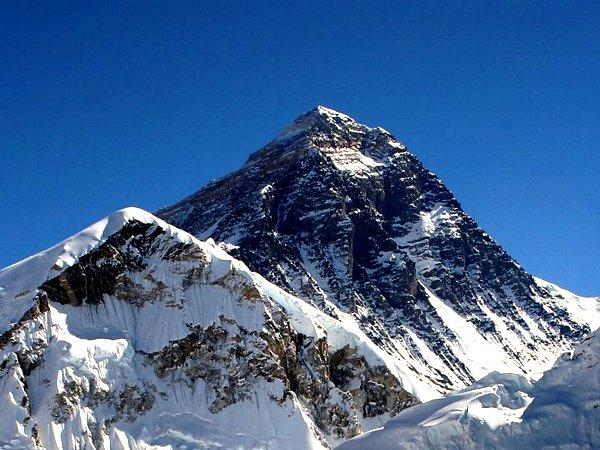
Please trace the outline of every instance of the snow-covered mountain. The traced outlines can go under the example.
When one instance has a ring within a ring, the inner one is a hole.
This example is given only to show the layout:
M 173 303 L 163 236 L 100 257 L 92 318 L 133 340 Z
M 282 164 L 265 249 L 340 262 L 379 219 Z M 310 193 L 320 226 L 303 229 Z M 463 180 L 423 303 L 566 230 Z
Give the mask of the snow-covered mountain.
M 322 449 L 383 423 L 390 417 L 416 401 L 401 385 L 398 366 L 386 362 L 387 356 L 349 321 L 335 319 L 263 279 L 211 242 L 202 242 L 139 209 L 129 208 L 114 214 L 52 248 L 0 272 L 0 394 L 3 408 L 0 419 L 0 448 L 91 449 L 194 448 L 239 448 Z
M 382 450 L 451 449 L 589 449 L 600 448 L 600 329 L 588 337 L 572 351 L 565 353 L 547 373 L 533 386 L 524 378 L 518 375 L 493 373 L 466 389 L 451 393 L 447 397 L 410 408 L 385 424 L 383 428 L 368 433 L 341 445 L 339 450 L 352 450 L 375 449 Z
M 554 400 L 542 387 L 575 381 L 553 368 L 534 388 L 531 384 L 562 354 L 600 325 L 599 298 L 583 298 L 528 274 L 466 214 L 445 186 L 387 131 L 358 124 L 347 116 L 320 106 L 303 115 L 237 171 L 159 213 L 161 219 L 135 207 L 119 211 L 48 250 L 0 271 L 0 448 L 90 449 L 205 448 L 316 449 L 336 447 L 367 431 L 382 427 L 391 417 L 405 411 L 383 430 L 410 428 L 418 443 L 468 424 L 472 445 L 491 428 L 505 429 L 533 414 L 559 414 L 560 407 L 543 409 Z M 568 416 L 584 430 L 598 425 L 594 411 L 580 421 L 579 410 Z M 469 414 L 452 412 L 469 404 Z M 383 432 L 374 432 L 365 439 L 379 439 Z M 594 399 L 582 396 L 576 398 L 587 405 Z M 425 422 L 432 435 L 422 432 Z
M 370 128 L 341 113 L 320 106 L 296 119 L 279 137 L 251 156 L 241 169 L 213 183 L 180 202 L 157 213 L 164 219 L 202 239 L 210 237 L 227 245 L 230 252 L 266 278 L 335 318 L 348 312 L 359 327 L 391 357 L 405 366 L 404 386 L 421 400 L 431 399 L 451 390 L 462 388 L 495 370 L 534 377 L 550 367 L 555 358 L 600 324 L 597 298 L 583 299 L 529 275 L 462 210 L 459 203 L 437 177 L 427 170 L 407 148 L 383 128 Z

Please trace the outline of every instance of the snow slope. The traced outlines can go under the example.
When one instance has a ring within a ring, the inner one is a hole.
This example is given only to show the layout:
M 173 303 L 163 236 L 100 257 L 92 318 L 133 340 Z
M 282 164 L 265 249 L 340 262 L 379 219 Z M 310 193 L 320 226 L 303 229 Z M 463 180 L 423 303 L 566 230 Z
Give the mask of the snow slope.
M 450 393 L 447 397 L 413 407 L 403 412 L 378 429 L 342 444 L 340 450 L 375 448 L 379 450 L 406 449 L 517 449 L 591 449 L 600 447 L 600 331 L 596 331 L 573 350 L 563 355 L 547 373 L 533 386 L 520 375 L 492 373 L 465 390 Z
M 401 386 L 399 367 L 386 365 L 383 352 L 361 332 L 279 289 L 230 256 L 212 242 L 203 242 L 141 210 L 129 207 L 106 218 L 52 248 L 0 272 L 0 382 L 3 410 L 0 425 L 0 448 L 92 449 L 209 448 L 321 449 L 382 424 L 384 420 L 415 401 Z

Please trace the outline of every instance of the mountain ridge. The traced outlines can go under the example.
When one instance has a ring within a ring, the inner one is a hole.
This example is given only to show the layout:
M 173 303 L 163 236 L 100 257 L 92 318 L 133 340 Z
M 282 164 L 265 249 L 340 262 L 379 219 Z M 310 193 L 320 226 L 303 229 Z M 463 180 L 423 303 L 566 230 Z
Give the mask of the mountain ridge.
M 405 146 L 384 129 L 363 126 L 347 115 L 319 106 L 300 117 L 237 170 L 154 215 L 138 208 L 121 209 L 47 250 L 0 271 L 0 397 L 6 406 L 0 425 L 0 444 L 7 448 L 74 448 L 140 450 L 144 448 L 248 448 L 323 449 L 337 446 L 365 432 L 382 426 L 393 416 L 408 417 L 439 404 L 452 404 L 457 394 L 502 411 L 524 408 L 531 383 L 600 323 L 600 297 L 583 298 L 529 274 L 465 213 L 452 193 Z M 490 376 L 490 372 L 513 372 L 508 376 Z M 409 408 L 417 403 L 434 400 L 421 407 Z M 504 391 L 512 400 L 505 405 Z M 503 399 L 489 403 L 495 394 Z
M 235 256 L 273 282 L 333 315 L 339 310 L 353 313 L 364 329 L 389 352 L 411 364 L 423 364 L 418 371 L 427 373 L 425 381 L 441 392 L 468 385 L 496 364 L 530 376 L 548 367 L 556 356 L 583 336 L 589 326 L 572 321 L 559 296 L 554 296 L 537 282 L 464 212 L 456 198 L 406 147 L 383 129 L 363 126 L 344 114 L 319 106 L 296 119 L 280 136 L 253 154 L 240 169 L 167 208 L 160 209 L 156 214 L 197 236 L 222 242 Z M 461 327 L 448 329 L 439 315 L 441 310 L 456 312 L 475 328 L 473 336 L 479 341 L 498 341 L 502 358 L 483 367 L 456 346 L 465 347 L 466 335 L 459 337 Z M 445 354 L 444 360 L 429 365 L 431 352 Z M 545 356 L 535 350 L 541 343 L 551 351 Z M 540 368 L 530 369 L 529 361 L 538 361 Z M 431 294 L 442 301 L 432 300 Z
M 119 448 L 134 449 L 171 444 L 290 448 L 326 448 L 375 426 L 416 401 L 402 386 L 397 368 L 387 362 L 386 357 L 366 336 L 341 319 L 335 320 L 263 279 L 211 242 L 203 242 L 138 208 L 126 208 L 109 216 L 51 248 L 0 272 L 0 316 L 6 326 L 0 337 L 0 385 L 4 387 L 6 409 L 0 424 L 0 442 L 11 448 Z M 249 414 L 256 420 L 239 420 Z

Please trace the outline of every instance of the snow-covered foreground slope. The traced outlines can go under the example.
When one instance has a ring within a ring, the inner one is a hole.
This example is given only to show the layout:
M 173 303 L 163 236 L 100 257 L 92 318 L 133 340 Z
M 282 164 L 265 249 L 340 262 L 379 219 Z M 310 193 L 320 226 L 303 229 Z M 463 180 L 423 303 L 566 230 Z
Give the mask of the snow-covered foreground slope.
M 0 448 L 90 449 L 209 448 L 321 449 L 382 424 L 384 420 L 416 401 L 401 385 L 401 367 L 386 363 L 386 355 L 352 324 L 332 318 L 266 281 L 212 243 L 200 241 L 141 210 L 129 207 L 108 217 L 62 243 L 0 272 Z
M 464 390 L 450 393 L 447 397 L 412 407 L 391 420 L 381 429 L 375 430 L 342 444 L 339 450 L 445 449 L 589 449 L 600 448 L 600 329 L 587 338 L 571 352 L 564 354 L 547 373 L 533 386 L 520 375 L 493 373 Z

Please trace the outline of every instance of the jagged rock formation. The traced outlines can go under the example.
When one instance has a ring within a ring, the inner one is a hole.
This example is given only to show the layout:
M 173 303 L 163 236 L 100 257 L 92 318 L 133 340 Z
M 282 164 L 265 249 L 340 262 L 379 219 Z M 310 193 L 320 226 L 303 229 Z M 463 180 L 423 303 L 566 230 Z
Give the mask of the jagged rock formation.
M 462 387 L 493 370 L 530 374 L 546 369 L 561 352 L 570 347 L 598 324 L 597 300 L 580 300 L 570 294 L 559 294 L 554 287 L 531 277 L 462 210 L 459 203 L 435 175 L 425 169 L 416 157 L 384 129 L 364 126 L 343 114 L 320 107 L 301 116 L 275 140 L 251 156 L 242 168 L 159 213 L 163 219 L 201 238 L 213 237 L 253 270 L 336 318 L 341 311 L 351 313 L 360 327 L 394 359 L 405 365 L 405 382 L 420 399 Z M 587 301 L 592 311 L 587 317 L 580 306 Z
M 367 338 L 267 282 L 213 244 L 201 242 L 142 211 L 128 208 L 111 216 L 52 249 L 0 272 L 1 299 L 0 376 L 4 409 L 0 423 L 0 442 L 7 448 L 78 448 L 103 449 L 185 444 L 194 448 L 215 447 L 323 448 L 357 435 L 416 402 Z

